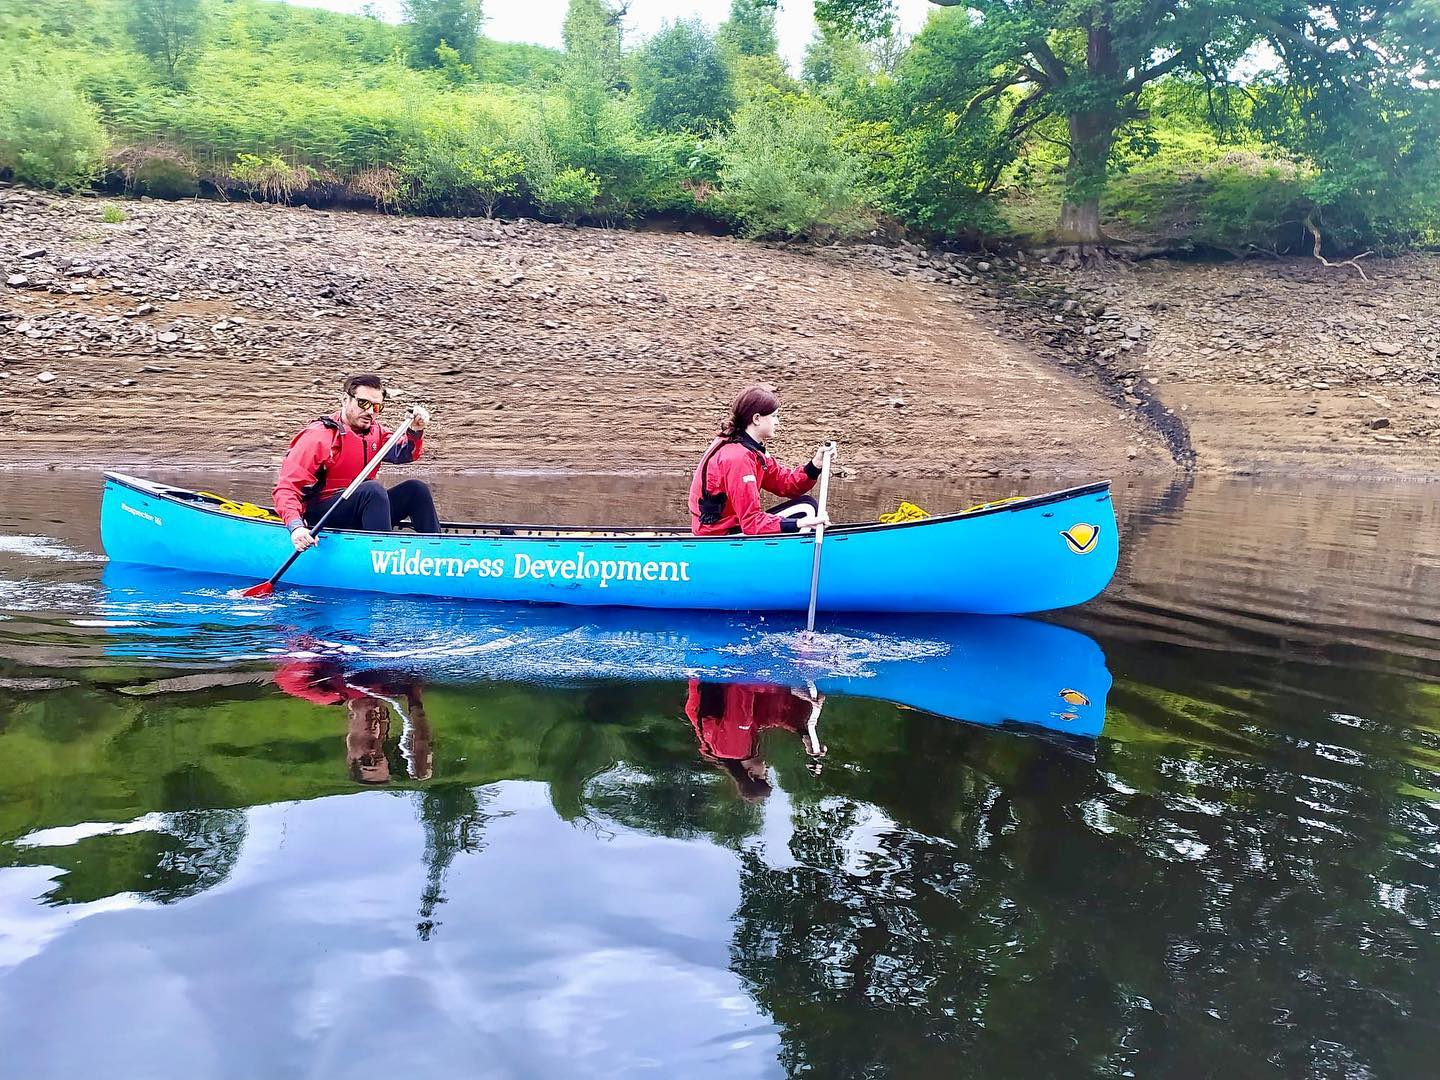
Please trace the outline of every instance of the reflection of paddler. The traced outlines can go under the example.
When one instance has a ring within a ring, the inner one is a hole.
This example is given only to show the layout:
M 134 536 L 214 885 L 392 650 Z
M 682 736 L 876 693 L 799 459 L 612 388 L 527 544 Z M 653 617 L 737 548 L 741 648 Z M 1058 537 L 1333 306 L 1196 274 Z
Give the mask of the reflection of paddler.
M 401 746 L 412 779 L 427 780 L 432 772 L 431 735 L 418 681 L 400 674 L 367 671 L 349 678 L 339 666 L 325 661 L 295 661 L 278 668 L 273 679 L 278 688 L 294 697 L 324 705 L 343 705 L 347 712 L 346 753 L 348 770 L 354 779 L 365 784 L 384 784 L 391 780 L 390 762 L 384 750 L 390 734 L 392 709 L 400 715 L 403 727 Z
M 774 685 L 722 684 L 690 680 L 685 711 L 695 731 L 702 755 L 724 768 L 736 784 L 741 795 L 748 799 L 766 798 L 772 791 L 766 764 L 760 753 L 760 732 L 772 728 L 786 729 L 799 735 L 808 755 L 816 759 L 827 753 L 814 730 L 825 697 L 818 694 L 812 698 L 804 692 Z

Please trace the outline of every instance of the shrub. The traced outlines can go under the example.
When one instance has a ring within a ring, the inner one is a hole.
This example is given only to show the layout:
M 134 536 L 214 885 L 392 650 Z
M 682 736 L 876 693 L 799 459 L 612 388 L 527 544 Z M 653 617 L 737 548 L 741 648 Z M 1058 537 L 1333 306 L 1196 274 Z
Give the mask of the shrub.
M 405 192 L 405 181 L 400 172 L 395 169 L 383 166 L 375 166 L 363 170 L 350 179 L 346 189 L 353 195 L 373 201 L 377 209 L 388 211 L 398 209 Z
M 594 210 L 601 193 L 600 178 L 588 170 L 581 168 L 566 168 L 556 172 L 542 188 L 535 192 L 536 204 L 547 214 L 568 221 L 576 221 Z
M 85 187 L 99 175 L 107 140 L 95 106 L 67 81 L 32 70 L 0 72 L 0 170 L 7 170 L 19 181 L 46 188 L 77 189 Z
M 228 177 L 253 198 L 258 195 L 262 201 L 288 202 L 295 191 L 302 189 L 309 185 L 316 173 L 305 165 L 292 166 L 278 155 L 273 153 L 263 158 L 257 155 L 242 153 L 228 171 Z
M 103 223 L 110 224 L 116 224 L 123 223 L 126 219 L 126 215 L 122 209 L 112 204 L 107 204 L 102 208 L 101 219 Z
M 404 151 L 400 170 L 410 183 L 408 200 L 417 207 L 443 211 L 463 211 L 475 204 L 490 218 L 498 202 L 519 195 L 526 165 L 507 122 L 492 113 L 475 112 L 456 121 L 434 123 L 422 129 Z
M 197 196 L 199 192 L 199 166 L 185 153 L 166 144 L 125 146 L 111 153 L 107 160 L 107 167 L 112 176 L 117 172 L 127 191 L 163 199 L 177 199 Z
M 747 237 L 854 234 L 870 223 L 859 197 L 861 170 L 857 157 L 839 144 L 839 121 L 823 103 L 787 95 L 769 95 L 749 101 L 736 115 L 734 130 L 721 140 L 716 149 L 721 162 L 719 206 L 736 221 Z

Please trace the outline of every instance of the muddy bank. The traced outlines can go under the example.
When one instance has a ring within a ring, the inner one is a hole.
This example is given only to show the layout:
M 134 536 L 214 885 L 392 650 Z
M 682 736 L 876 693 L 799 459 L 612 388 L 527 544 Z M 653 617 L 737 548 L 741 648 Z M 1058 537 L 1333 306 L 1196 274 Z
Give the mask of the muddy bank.
M 0 447 L 0 466 L 208 464 L 271 468 L 298 425 L 331 407 L 343 372 L 379 370 L 402 400 L 422 400 L 436 412 L 429 461 L 435 469 L 668 470 L 692 467 L 735 389 L 751 379 L 777 383 L 788 402 L 776 451 L 794 460 L 824 437 L 838 438 L 849 473 L 922 477 L 1168 474 L 1193 461 L 1202 470 L 1434 475 L 1440 439 L 1440 395 L 1434 394 L 1440 259 L 1369 264 L 1372 284 L 1306 263 L 1187 266 L 1158 263 L 1080 275 L 1032 260 L 933 255 L 916 248 L 762 246 L 725 237 L 572 228 L 532 222 L 402 218 L 248 204 L 119 202 L 125 221 L 105 223 L 102 202 L 0 187 L 0 417 L 13 433 Z
M 0 414 L 16 430 L 0 449 L 5 463 L 35 465 L 153 460 L 272 465 L 297 426 L 331 405 L 342 372 L 380 370 L 404 399 L 420 399 L 435 408 L 432 463 L 438 467 L 624 469 L 693 467 L 735 389 L 755 378 L 776 382 L 788 401 L 777 451 L 794 459 L 826 436 L 838 438 L 849 470 L 931 476 L 1042 473 L 1088 476 L 1174 468 L 1166 450 L 1126 411 L 1044 358 L 994 332 L 977 314 L 886 273 L 839 264 L 817 253 L 769 249 L 729 238 L 577 229 L 520 221 L 405 219 L 242 204 L 122 202 L 127 221 L 106 225 L 98 200 L 52 198 L 12 189 L 0 193 L 0 343 L 6 399 Z
M 1363 262 L 1366 278 L 1350 267 L 1327 268 L 1311 258 L 1214 263 L 1154 260 L 1074 273 L 1037 258 L 947 255 L 906 247 L 851 249 L 843 257 L 951 294 L 990 322 L 1141 414 L 1180 458 L 1207 472 L 1440 478 L 1440 258 L 1432 254 Z

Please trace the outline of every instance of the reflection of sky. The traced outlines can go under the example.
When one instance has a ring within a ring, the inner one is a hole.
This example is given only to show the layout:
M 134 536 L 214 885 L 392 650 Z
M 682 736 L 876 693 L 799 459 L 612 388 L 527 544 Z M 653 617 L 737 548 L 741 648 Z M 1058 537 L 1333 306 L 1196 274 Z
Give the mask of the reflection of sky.
M 218 1076 L 570 1075 L 623 1074 L 654 1066 L 679 1075 L 759 1076 L 774 1073 L 779 1037 L 729 970 L 732 916 L 739 902 L 735 855 L 710 843 L 669 840 L 609 826 L 602 835 L 558 820 L 542 783 L 510 782 L 495 786 L 479 853 L 460 855 L 450 868 L 430 941 L 416 938 L 417 906 L 425 885 L 424 840 L 413 794 L 371 792 L 249 810 L 245 845 L 230 878 L 210 891 L 166 907 L 117 896 L 95 904 L 42 908 L 31 899 L 47 890 L 51 871 L 29 868 L 0 873 L 0 1045 L 7 1046 L 9 1076 L 157 1076 Z

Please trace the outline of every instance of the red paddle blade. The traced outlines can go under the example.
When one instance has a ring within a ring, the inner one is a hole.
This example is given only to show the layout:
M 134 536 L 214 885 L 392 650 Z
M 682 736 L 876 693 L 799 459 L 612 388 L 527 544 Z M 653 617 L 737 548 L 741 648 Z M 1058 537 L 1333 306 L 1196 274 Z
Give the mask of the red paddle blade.
M 249 588 L 243 591 L 240 595 L 246 598 L 257 598 L 270 596 L 274 591 L 274 587 L 273 583 L 269 581 L 265 581 Z

